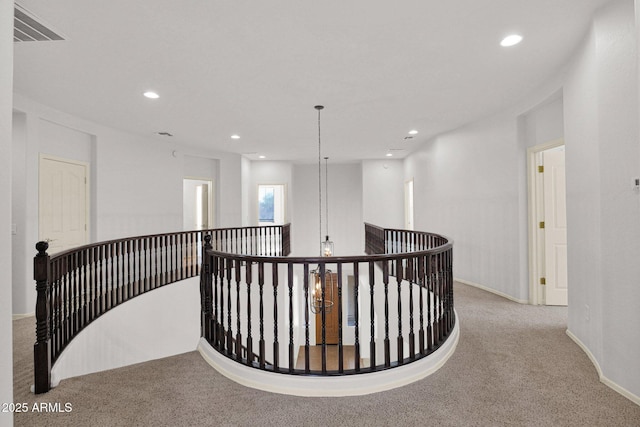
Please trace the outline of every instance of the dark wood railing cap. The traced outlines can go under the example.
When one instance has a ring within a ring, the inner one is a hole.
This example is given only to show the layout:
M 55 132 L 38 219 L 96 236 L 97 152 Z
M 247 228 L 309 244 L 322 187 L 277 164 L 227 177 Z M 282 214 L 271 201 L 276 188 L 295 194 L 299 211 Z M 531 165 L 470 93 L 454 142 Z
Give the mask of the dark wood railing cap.
M 46 252 L 49 246 L 48 242 L 44 241 L 39 241 L 35 246 L 38 252 L 36 256 L 40 257 L 47 256 Z

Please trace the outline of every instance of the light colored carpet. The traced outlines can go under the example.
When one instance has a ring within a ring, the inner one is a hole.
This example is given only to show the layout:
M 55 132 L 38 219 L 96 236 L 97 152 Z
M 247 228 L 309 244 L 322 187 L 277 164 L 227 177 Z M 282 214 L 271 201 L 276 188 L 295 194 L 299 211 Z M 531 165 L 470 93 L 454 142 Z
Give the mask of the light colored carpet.
M 36 402 L 72 404 L 71 413 L 17 413 L 14 418 L 16 426 L 256 426 L 546 426 L 640 426 L 640 407 L 599 382 L 596 371 L 587 357 L 566 335 L 566 308 L 521 305 L 472 287 L 456 284 L 454 289 L 456 309 L 460 318 L 461 334 L 457 350 L 444 367 L 428 378 L 395 390 L 356 397 L 332 398 L 307 398 L 286 396 L 259 391 L 239 385 L 217 373 L 195 351 L 185 354 L 100 373 L 65 380 L 49 393 L 36 396 L 28 391 L 32 381 L 32 349 L 34 338 L 34 318 L 14 320 L 14 386 L 15 402 L 27 402 L 30 408 Z

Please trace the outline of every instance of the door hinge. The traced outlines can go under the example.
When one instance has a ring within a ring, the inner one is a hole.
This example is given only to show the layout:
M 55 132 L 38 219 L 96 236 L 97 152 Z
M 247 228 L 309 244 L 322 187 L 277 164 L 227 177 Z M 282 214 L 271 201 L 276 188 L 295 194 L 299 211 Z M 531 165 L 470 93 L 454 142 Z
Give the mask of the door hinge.
M 541 279 L 540 277 L 540 285 L 546 285 L 546 278 L 542 277 Z
M 544 171 L 544 167 L 543 165 L 539 165 L 538 167 L 538 171 L 539 173 L 543 173 Z
M 540 229 L 544 229 L 545 227 L 545 223 L 546 222 L 543 221 L 539 222 L 539 227 Z

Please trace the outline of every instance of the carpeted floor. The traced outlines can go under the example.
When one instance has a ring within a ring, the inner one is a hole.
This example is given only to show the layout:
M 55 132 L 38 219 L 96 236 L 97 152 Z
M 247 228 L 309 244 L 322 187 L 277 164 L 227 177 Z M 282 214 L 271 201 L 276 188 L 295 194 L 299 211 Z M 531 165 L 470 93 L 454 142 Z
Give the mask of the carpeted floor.
M 640 407 L 600 383 L 595 369 L 584 353 L 566 335 L 566 308 L 521 305 L 472 287 L 455 284 L 455 301 L 461 328 L 460 340 L 456 351 L 443 368 L 428 378 L 395 390 L 358 397 L 332 398 L 307 398 L 278 395 L 247 388 L 237 384 L 217 373 L 195 352 L 62 381 L 59 386 L 46 394 L 35 396 L 28 391 L 32 381 L 32 355 L 34 318 L 14 320 L 14 402 L 27 402 L 30 412 L 34 403 L 71 404 L 72 411 L 67 413 L 16 413 L 15 426 L 257 426 L 569 426 L 640 426 Z

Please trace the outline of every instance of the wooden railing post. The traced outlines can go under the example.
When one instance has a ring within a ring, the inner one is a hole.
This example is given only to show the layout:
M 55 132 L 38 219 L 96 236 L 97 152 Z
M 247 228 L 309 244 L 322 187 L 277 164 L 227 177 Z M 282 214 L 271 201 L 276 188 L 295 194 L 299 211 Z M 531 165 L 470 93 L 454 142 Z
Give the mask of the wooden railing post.
M 36 320 L 36 342 L 34 346 L 34 390 L 36 394 L 44 393 L 49 391 L 51 387 L 51 364 L 50 341 L 51 336 L 49 328 L 50 315 L 49 304 L 50 293 L 49 270 L 49 262 L 50 258 L 46 251 L 48 248 L 48 242 L 41 241 L 36 244 L 36 248 L 38 252 L 34 259 L 34 278 L 36 282 L 37 297 L 35 310 Z
M 289 255 L 291 251 L 290 234 L 290 230 L 291 224 L 288 223 L 283 226 L 282 230 L 282 234 L 281 251 L 282 251 L 281 256 L 287 256 Z
M 212 280 L 211 276 L 212 272 L 211 265 L 211 259 L 207 254 L 208 250 L 212 249 L 211 241 L 212 239 L 211 235 L 207 234 L 204 238 L 205 242 L 203 250 L 203 267 L 201 270 L 201 278 L 200 282 L 201 286 L 201 335 L 210 343 L 212 339 L 211 321 L 212 319 Z

